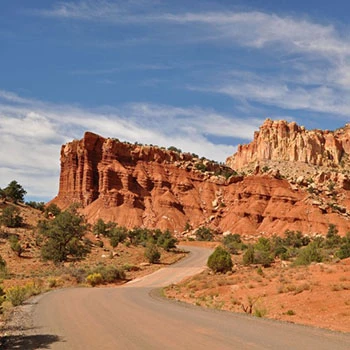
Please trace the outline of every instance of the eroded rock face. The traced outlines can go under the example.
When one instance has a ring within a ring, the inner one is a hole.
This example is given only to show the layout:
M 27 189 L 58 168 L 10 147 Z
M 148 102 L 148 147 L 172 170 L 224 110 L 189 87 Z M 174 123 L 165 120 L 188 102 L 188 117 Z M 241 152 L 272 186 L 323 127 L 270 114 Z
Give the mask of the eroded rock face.
M 140 226 L 152 228 L 170 229 L 177 233 L 182 232 L 187 222 L 194 228 L 203 225 L 209 226 L 220 232 L 228 231 L 249 236 L 264 234 L 283 234 L 286 229 L 297 230 L 310 234 L 327 232 L 329 222 L 337 225 L 341 234 L 350 231 L 350 198 L 346 190 L 342 195 L 342 214 L 322 201 L 317 206 L 306 190 L 294 187 L 287 181 L 276 175 L 257 174 L 252 176 L 231 176 L 227 178 L 226 168 L 214 163 L 206 163 L 206 171 L 203 171 L 201 161 L 187 153 L 180 153 L 155 147 L 129 144 L 113 139 L 109 139 L 87 132 L 82 140 L 75 140 L 61 147 L 61 168 L 59 193 L 53 202 L 65 209 L 74 202 L 80 203 L 84 214 L 92 224 L 99 218 L 114 221 L 129 228 Z M 226 173 L 226 177 L 217 174 Z
M 282 120 L 278 121 L 274 121 L 267 119 L 257 132 L 255 132 L 253 141 L 249 144 L 239 146 L 237 152 L 232 156 L 227 159 L 227 165 L 238 171 L 251 163 L 268 160 L 298 162 L 304 162 L 312 165 L 332 167 L 344 167 L 349 162 L 350 150 L 350 124 L 333 132 L 329 131 L 315 130 L 306 130 L 303 126 L 299 126 L 294 122 L 289 123 Z

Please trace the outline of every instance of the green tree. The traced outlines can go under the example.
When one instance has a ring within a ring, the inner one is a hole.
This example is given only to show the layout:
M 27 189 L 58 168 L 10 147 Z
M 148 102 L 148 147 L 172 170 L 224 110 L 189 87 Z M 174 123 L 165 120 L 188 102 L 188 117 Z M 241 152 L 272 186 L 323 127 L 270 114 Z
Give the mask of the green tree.
M 9 199 L 15 203 L 22 202 L 20 203 L 24 202 L 24 197 L 26 193 L 27 193 L 19 183 L 15 180 L 14 180 L 10 182 L 10 183 L 7 187 L 2 190 L 1 191 L 1 198 L 2 196 L 5 200 Z
M 83 239 L 87 229 L 83 217 L 69 211 L 63 211 L 50 221 L 43 221 L 39 223 L 39 233 L 45 237 L 45 242 L 42 247 L 41 250 L 42 257 L 46 260 L 51 260 L 57 263 L 67 261 L 69 256 L 80 259 L 86 256 L 89 251 L 89 245 Z
M 224 273 L 232 270 L 233 262 L 232 264 L 231 256 L 229 252 L 223 248 L 219 246 L 215 250 L 209 257 L 207 262 L 207 266 L 215 272 L 215 273 L 220 272 Z
M 0 217 L 0 221 L 4 226 L 12 228 L 18 227 L 22 226 L 23 222 L 23 218 L 20 215 L 20 210 L 16 207 L 12 206 L 8 206 L 3 209 L 2 214 Z

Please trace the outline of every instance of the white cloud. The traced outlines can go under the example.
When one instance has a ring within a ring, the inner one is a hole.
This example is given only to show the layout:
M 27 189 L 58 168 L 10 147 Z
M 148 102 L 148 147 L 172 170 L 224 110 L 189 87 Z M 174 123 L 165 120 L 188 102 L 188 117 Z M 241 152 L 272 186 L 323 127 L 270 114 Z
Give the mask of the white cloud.
M 321 23 L 304 16 L 288 16 L 256 11 L 199 12 L 171 12 L 170 7 L 167 12 L 161 11 L 161 7 L 153 6 L 144 1 L 113 2 L 109 1 L 83 1 L 76 3 L 64 2 L 50 10 L 40 11 L 40 15 L 61 18 L 80 19 L 118 24 L 162 26 L 160 32 L 169 34 L 173 38 L 178 37 L 183 41 L 204 41 L 229 48 L 242 47 L 255 50 L 251 54 L 261 55 L 269 60 L 269 65 L 278 67 L 270 73 L 258 73 L 237 80 L 233 75 L 230 80 L 221 77 L 221 81 L 208 81 L 208 77 L 194 89 L 211 91 L 237 98 L 258 102 L 265 105 L 294 110 L 299 109 L 345 116 L 349 115 L 350 104 L 348 97 L 350 86 L 350 37 L 348 32 L 343 32 L 334 25 Z
M 50 199 L 57 193 L 59 169 L 59 159 L 61 145 L 74 139 L 82 138 L 84 131 L 91 131 L 106 137 L 116 137 L 122 140 L 152 144 L 169 147 L 173 145 L 186 151 L 196 153 L 212 159 L 223 161 L 235 151 L 235 146 L 218 142 L 213 142 L 213 138 L 227 137 L 248 139 L 252 138 L 253 132 L 261 124 L 261 120 L 253 119 L 239 119 L 220 114 L 213 110 L 208 110 L 197 107 L 189 108 L 180 108 L 172 106 L 141 103 L 135 103 L 119 108 L 106 107 L 92 110 L 66 105 L 57 105 L 23 98 L 13 93 L 2 92 L 2 99 L 0 103 L 0 128 L 2 147 L 0 154 L 0 170 L 1 186 L 5 186 L 15 178 L 28 192 L 28 196 L 32 197 Z
M 191 88 L 201 91 L 213 92 L 227 95 L 235 99 L 256 102 L 266 105 L 273 106 L 289 110 L 300 110 L 338 115 L 338 118 L 346 120 L 350 114 L 350 103 L 348 90 L 338 86 L 332 86 L 326 83 L 312 86 L 307 83 L 304 84 L 296 78 L 285 79 L 277 76 L 269 77 L 262 75 L 259 76 L 245 73 L 239 74 L 236 72 L 230 78 L 209 87 L 204 87 Z M 324 74 L 324 80 L 328 78 Z M 346 75 L 342 78 L 346 79 Z
M 117 3 L 109 1 L 97 1 L 62 2 L 51 9 L 35 11 L 42 16 L 94 21 L 104 21 L 110 23 L 153 24 L 158 23 L 176 23 L 180 25 L 202 25 L 202 30 L 207 33 L 207 39 L 228 39 L 237 41 L 242 45 L 258 48 L 281 45 L 298 52 L 308 52 L 339 56 L 350 55 L 349 39 L 341 37 L 334 26 L 316 23 L 311 20 L 289 16 L 282 16 L 256 11 L 245 12 L 241 11 L 213 12 L 187 12 L 183 13 L 159 12 L 151 1 L 126 1 Z M 186 35 L 191 36 L 191 30 Z

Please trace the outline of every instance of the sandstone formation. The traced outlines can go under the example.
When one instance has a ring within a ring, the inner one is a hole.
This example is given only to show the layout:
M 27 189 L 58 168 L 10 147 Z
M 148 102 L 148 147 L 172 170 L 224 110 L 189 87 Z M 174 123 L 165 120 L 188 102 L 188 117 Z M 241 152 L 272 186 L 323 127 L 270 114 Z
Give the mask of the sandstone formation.
M 317 194 L 317 189 L 309 192 L 305 186 L 282 179 L 278 172 L 263 174 L 257 170 L 256 175 L 245 176 L 237 175 L 229 168 L 187 153 L 176 152 L 153 146 L 125 143 L 115 139 L 106 138 L 87 132 L 82 140 L 75 140 L 61 147 L 61 168 L 59 193 L 53 201 L 64 209 L 74 202 L 80 203 L 84 214 L 92 224 L 99 218 L 113 221 L 131 228 L 137 226 L 163 229 L 168 228 L 179 234 L 183 231 L 187 222 L 194 228 L 203 225 L 209 226 L 220 232 L 240 233 L 252 238 L 257 235 L 283 234 L 286 229 L 297 230 L 310 234 L 325 233 L 330 223 L 336 224 L 341 234 L 350 231 L 350 198 L 349 191 L 342 189 L 330 189 L 330 194 Z M 336 143 L 345 149 L 348 142 L 338 137 Z
M 252 163 L 269 160 L 276 161 L 303 162 L 312 165 L 321 166 L 325 166 L 333 168 L 349 168 L 350 152 L 350 123 L 343 128 L 334 131 L 310 130 L 306 130 L 303 126 L 299 126 L 294 122 L 289 123 L 283 120 L 277 121 L 266 119 L 264 123 L 254 135 L 254 139 L 250 144 L 244 145 L 240 145 L 235 155 L 227 159 L 227 164 L 234 169 L 239 170 Z

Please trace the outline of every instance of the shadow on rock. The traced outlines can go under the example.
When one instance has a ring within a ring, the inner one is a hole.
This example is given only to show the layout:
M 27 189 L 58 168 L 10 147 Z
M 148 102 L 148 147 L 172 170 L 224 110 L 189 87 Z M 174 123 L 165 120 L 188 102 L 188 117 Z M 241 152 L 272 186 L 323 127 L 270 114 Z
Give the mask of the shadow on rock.
M 6 350 L 15 349 L 24 350 L 47 349 L 51 348 L 50 345 L 56 342 L 64 341 L 60 337 L 56 335 L 45 334 L 43 335 L 12 335 L 3 337 L 0 341 L 0 348 Z

